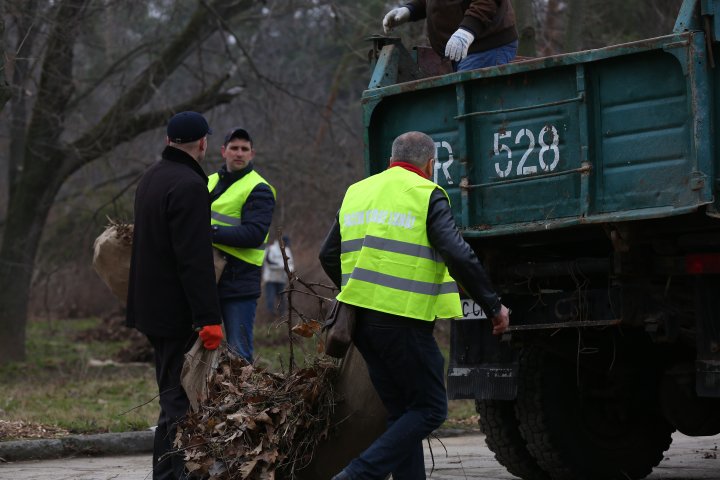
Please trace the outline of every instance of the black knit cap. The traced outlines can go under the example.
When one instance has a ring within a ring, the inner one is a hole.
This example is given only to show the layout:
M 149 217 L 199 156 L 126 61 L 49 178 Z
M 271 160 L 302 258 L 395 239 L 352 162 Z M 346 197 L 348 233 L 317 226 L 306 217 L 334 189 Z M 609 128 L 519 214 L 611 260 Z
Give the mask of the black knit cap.
M 206 119 L 199 113 L 191 111 L 185 111 L 174 115 L 169 121 L 167 127 L 167 136 L 171 142 L 179 144 L 192 142 L 200 139 L 212 132 Z

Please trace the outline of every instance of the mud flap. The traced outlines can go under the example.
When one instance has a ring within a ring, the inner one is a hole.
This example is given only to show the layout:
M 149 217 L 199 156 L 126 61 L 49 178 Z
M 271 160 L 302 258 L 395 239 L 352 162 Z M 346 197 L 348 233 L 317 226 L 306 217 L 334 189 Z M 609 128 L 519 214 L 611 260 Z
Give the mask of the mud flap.
M 510 347 L 509 342 L 502 342 L 499 337 L 493 336 L 488 319 L 460 319 L 451 321 L 451 333 L 450 358 L 448 369 L 447 382 L 448 398 L 452 400 L 457 399 L 478 399 L 513 400 L 517 393 L 517 375 L 518 367 L 516 351 Z

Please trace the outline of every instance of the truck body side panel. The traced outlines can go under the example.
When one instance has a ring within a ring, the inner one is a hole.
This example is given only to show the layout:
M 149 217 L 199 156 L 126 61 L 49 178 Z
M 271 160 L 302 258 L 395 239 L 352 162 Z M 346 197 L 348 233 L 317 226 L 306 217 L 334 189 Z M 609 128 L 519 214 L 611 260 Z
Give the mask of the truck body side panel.
M 456 220 L 467 237 L 504 235 L 566 227 L 572 225 L 653 218 L 684 214 L 712 202 L 715 169 L 712 121 L 714 108 L 704 35 L 700 32 L 690 32 L 623 45 L 420 80 L 366 91 L 363 97 L 366 128 L 366 164 L 370 175 L 386 168 L 393 138 L 406 131 L 417 130 L 427 133 L 437 142 L 436 182 L 449 192 Z

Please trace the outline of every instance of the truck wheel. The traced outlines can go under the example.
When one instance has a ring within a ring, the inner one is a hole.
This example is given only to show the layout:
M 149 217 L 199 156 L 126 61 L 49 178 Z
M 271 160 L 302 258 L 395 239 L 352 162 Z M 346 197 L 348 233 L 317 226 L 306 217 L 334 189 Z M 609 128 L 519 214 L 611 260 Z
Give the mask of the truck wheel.
M 613 384 L 612 376 L 585 368 L 577 369 L 576 362 L 564 359 L 531 345 L 521 354 L 516 409 L 522 435 L 527 442 L 529 452 L 536 459 L 539 466 L 555 480 L 617 480 L 640 479 L 646 477 L 663 458 L 663 454 L 670 446 L 673 428 L 656 410 L 656 398 L 640 400 L 629 391 L 628 377 L 635 383 L 638 390 L 655 392 L 644 386 L 651 374 L 649 370 L 638 369 L 645 374 L 625 376 L 623 383 Z M 613 371 L 617 372 L 621 366 L 613 362 Z M 578 378 L 583 380 L 578 388 Z
M 525 480 L 549 480 L 548 476 L 538 465 L 536 460 L 532 457 L 527 448 L 527 444 L 520 434 L 518 421 L 515 414 L 515 402 L 499 400 L 476 400 L 476 410 L 480 417 L 479 422 L 481 428 L 486 437 L 487 446 L 494 454 L 498 462 L 506 468 L 508 472 Z

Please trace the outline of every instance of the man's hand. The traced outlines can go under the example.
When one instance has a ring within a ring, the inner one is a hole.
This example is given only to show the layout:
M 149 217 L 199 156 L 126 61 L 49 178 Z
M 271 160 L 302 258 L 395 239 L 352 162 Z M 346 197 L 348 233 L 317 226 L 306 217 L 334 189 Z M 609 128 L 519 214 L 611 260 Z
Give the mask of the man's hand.
M 389 34 L 390 31 L 395 27 L 405 23 L 409 21 L 411 12 L 408 7 L 397 7 L 388 12 L 385 16 L 383 20 L 383 26 L 385 34 Z
M 506 306 L 502 305 L 500 311 L 496 316 L 492 318 L 493 330 L 493 335 L 499 335 L 505 332 L 509 325 L 509 320 L 510 310 Z
M 204 347 L 209 350 L 214 350 L 218 348 L 223 338 L 223 334 L 222 330 L 221 325 L 205 325 L 199 332 L 199 337 L 202 339 Z
M 469 31 L 462 28 L 459 28 L 449 39 L 446 45 L 445 54 L 450 60 L 458 62 L 466 57 L 469 47 L 475 39 L 474 35 Z

